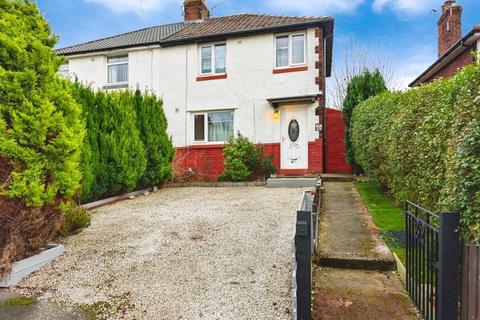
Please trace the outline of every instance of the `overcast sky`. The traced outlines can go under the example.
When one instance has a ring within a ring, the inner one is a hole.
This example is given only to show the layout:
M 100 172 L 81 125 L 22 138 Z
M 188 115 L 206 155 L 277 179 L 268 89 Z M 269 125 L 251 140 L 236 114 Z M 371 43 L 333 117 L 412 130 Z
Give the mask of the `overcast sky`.
M 334 60 L 339 65 L 344 57 L 342 53 L 346 41 L 353 38 L 362 43 L 369 43 L 378 48 L 379 53 L 394 64 L 404 82 L 412 80 L 437 58 L 437 34 L 436 23 L 443 0 L 206 0 L 214 16 L 220 16 L 238 13 L 262 13 L 280 15 L 299 15 L 316 16 L 329 15 L 335 17 L 335 37 Z M 66 46 L 155 25 L 182 21 L 182 0 L 37 0 L 42 11 L 52 26 L 54 32 L 60 36 L 58 47 Z M 480 24 L 480 0 L 462 0 L 457 2 L 463 6 L 463 33 L 467 33 L 476 24 Z M 437 9 L 437 13 L 432 13 L 432 9 Z

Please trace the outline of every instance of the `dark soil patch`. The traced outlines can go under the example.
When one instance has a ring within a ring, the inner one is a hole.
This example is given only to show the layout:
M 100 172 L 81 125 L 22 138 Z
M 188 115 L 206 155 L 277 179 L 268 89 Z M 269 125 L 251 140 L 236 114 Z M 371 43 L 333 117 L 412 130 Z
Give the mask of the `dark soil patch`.
M 405 231 L 389 230 L 388 231 L 382 232 L 383 237 L 387 243 L 392 244 L 397 247 L 404 248 L 406 247 L 406 235 Z

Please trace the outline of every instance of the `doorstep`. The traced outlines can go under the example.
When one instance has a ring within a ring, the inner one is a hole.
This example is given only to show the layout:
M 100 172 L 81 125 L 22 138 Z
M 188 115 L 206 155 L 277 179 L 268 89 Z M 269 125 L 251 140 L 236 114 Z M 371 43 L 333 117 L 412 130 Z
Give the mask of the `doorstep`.
M 312 188 L 316 186 L 317 177 L 272 177 L 267 180 L 267 187 L 270 188 Z

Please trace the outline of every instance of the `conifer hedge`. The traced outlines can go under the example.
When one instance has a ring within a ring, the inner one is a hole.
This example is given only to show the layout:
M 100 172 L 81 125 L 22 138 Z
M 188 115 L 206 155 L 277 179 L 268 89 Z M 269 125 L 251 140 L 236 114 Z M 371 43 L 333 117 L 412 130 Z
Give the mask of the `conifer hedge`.
M 12 0 L 0 0 L 0 275 L 9 271 L 12 262 L 34 253 L 55 237 L 61 225 L 62 211 L 66 209 L 70 200 L 79 191 L 81 175 L 78 165 L 84 129 L 81 119 L 81 110 L 72 97 L 70 84 L 58 78 L 56 73 L 62 61 L 53 50 L 56 40 L 46 22 L 34 4 L 28 1 Z
M 383 93 L 360 104 L 354 112 L 352 123 L 352 143 L 356 158 L 370 179 L 389 189 L 398 200 L 408 199 L 432 210 L 461 211 L 464 234 L 468 240 L 475 240 L 480 243 L 480 65 L 476 64 L 467 67 L 450 79 L 437 81 L 403 93 Z
M 77 102 L 82 106 L 83 116 L 86 126 L 86 136 L 82 147 L 81 168 L 83 177 L 82 184 L 81 202 L 86 202 L 134 190 L 143 187 L 148 187 L 158 185 L 170 178 L 172 174 L 172 165 L 174 150 L 171 140 L 167 133 L 167 120 L 163 111 L 163 102 L 153 95 L 139 92 L 95 92 L 88 87 L 83 86 L 76 82 L 73 86 Z

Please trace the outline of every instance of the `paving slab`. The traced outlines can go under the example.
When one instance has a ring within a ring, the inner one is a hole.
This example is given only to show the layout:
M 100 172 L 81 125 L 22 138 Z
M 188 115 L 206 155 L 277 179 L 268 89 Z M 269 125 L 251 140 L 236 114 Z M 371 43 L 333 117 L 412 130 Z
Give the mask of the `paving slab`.
M 320 251 L 318 257 L 320 265 L 329 267 L 380 270 L 393 270 L 395 266 L 395 260 L 381 237 L 352 182 L 324 182 L 324 213 L 321 217 L 320 223 L 319 242 Z
M 314 302 L 314 320 L 414 320 L 421 319 L 414 306 L 404 289 L 397 275 L 391 272 L 385 272 L 343 269 L 317 268 L 316 273 L 316 284 L 315 288 L 316 294 Z

